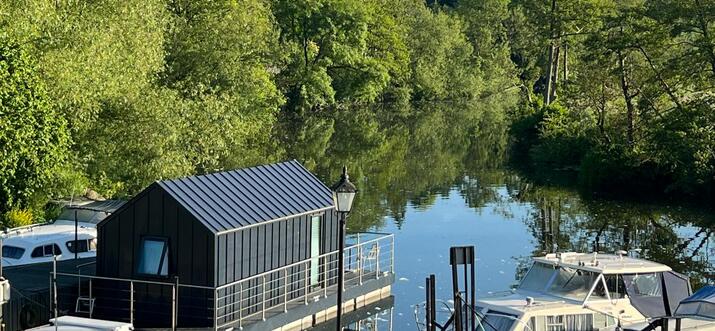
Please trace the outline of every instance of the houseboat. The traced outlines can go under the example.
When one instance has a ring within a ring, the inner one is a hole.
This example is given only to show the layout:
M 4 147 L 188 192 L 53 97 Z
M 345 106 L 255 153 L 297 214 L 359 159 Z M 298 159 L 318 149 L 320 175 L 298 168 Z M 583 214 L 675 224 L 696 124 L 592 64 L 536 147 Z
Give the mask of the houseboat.
M 482 329 L 492 331 L 537 331 L 560 330 L 578 331 L 587 330 L 600 330 L 648 322 L 661 317 L 671 315 L 680 301 L 690 295 L 691 290 L 688 278 L 673 271 L 668 266 L 654 262 L 626 256 L 625 252 L 616 255 L 592 253 L 556 253 L 533 259 L 533 264 L 517 288 L 507 293 L 477 300 L 475 306 Z
M 217 330 L 301 330 L 310 328 L 333 319 L 336 313 L 340 216 L 336 210 L 332 191 L 296 160 L 275 164 L 156 182 L 150 185 L 98 224 L 97 257 L 94 274 L 56 272 L 56 284 L 70 284 L 66 288 L 58 286 L 57 311 L 76 316 L 126 322 L 138 328 L 207 328 Z M 390 298 L 391 285 L 394 281 L 393 258 L 394 236 L 380 233 L 352 234 L 345 247 L 343 311 L 348 313 Z

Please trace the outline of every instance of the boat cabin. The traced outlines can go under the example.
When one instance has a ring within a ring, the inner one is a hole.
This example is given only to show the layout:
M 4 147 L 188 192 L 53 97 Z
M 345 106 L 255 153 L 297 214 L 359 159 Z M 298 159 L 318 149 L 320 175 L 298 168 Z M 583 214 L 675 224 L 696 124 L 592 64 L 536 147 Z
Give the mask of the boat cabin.
M 75 228 L 74 224 L 52 223 L 50 224 L 39 224 L 16 228 L 9 230 L 3 234 L 2 259 L 3 266 L 10 267 L 39 263 L 52 262 L 55 256 L 61 261 L 77 258 L 81 259 L 94 257 L 96 253 L 97 235 L 95 228 L 82 225 Z
M 620 255 L 572 253 L 559 253 L 533 258 L 533 264 L 517 288 L 508 294 L 479 300 L 477 305 L 485 323 L 493 325 L 502 325 L 496 330 L 587 330 L 600 329 L 618 324 L 640 323 L 653 318 L 670 315 L 680 301 L 691 293 L 688 278 L 672 271 L 670 267 L 651 261 Z

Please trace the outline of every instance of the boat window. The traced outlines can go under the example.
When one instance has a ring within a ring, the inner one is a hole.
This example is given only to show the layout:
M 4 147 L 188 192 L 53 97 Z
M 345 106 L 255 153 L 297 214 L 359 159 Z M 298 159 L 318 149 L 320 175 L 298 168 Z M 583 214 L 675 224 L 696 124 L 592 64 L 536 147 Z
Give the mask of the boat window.
M 544 290 L 554 271 L 555 270 L 553 266 L 540 263 L 534 263 L 522 281 L 519 288 L 521 289 L 535 291 L 542 291 Z
M 557 269 L 555 279 L 547 292 L 560 296 L 581 300 L 585 299 L 597 278 L 598 278 L 598 273 L 564 267 Z
M 20 259 L 23 255 L 25 251 L 25 249 L 19 247 L 7 245 L 2 246 L 2 257 L 6 258 L 15 259 Z
M 564 324 L 564 320 L 563 315 L 559 315 L 555 316 L 547 316 L 546 321 L 546 330 L 549 331 L 565 331 L 566 329 Z
M 54 255 L 61 255 L 61 251 L 58 245 L 56 244 L 48 244 L 50 245 L 45 245 L 36 247 L 31 253 L 31 257 L 35 258 L 44 257 L 51 257 Z
M 479 317 L 477 329 L 479 331 L 495 331 L 510 330 L 515 322 L 517 318 L 517 316 L 496 311 L 490 310 L 485 314 L 479 314 L 480 318 Z
M 546 316 L 546 331 L 590 331 L 594 330 L 594 314 L 570 314 L 568 315 L 562 315 Z
M 611 298 L 614 299 L 620 299 L 625 297 L 626 292 L 624 283 L 621 275 L 604 275 L 608 290 Z
M 80 239 L 82 240 L 78 240 L 78 244 L 76 245 L 74 244 L 74 240 L 70 241 L 67 242 L 66 245 L 68 249 L 71 253 L 75 253 L 75 246 L 77 246 L 77 252 L 79 253 L 91 251 L 95 251 L 96 249 L 96 239 Z
M 643 274 L 635 275 L 632 280 L 632 285 L 634 290 L 634 294 L 642 296 L 649 296 L 658 297 L 662 295 L 661 287 L 661 283 L 659 275 L 655 273 L 649 274 Z
M 168 240 L 164 238 L 144 238 L 142 242 L 137 270 L 141 274 L 159 276 L 168 276 Z

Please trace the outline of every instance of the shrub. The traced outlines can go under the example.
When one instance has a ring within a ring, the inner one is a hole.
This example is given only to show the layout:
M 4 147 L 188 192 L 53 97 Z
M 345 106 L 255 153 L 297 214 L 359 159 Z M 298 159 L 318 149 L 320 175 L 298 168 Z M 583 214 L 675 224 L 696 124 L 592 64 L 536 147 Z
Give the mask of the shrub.
M 26 209 L 12 209 L 5 214 L 4 221 L 4 226 L 8 228 L 13 228 L 33 224 L 34 217 L 31 211 Z

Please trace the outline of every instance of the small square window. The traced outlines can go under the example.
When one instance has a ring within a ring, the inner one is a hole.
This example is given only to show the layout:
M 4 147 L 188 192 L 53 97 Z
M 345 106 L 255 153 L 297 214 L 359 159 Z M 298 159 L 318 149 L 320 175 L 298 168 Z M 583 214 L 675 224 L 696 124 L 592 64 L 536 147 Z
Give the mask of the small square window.
M 160 276 L 164 277 L 168 276 L 168 241 L 164 238 L 143 238 L 140 249 L 140 253 L 138 261 L 137 272 L 146 275 Z

